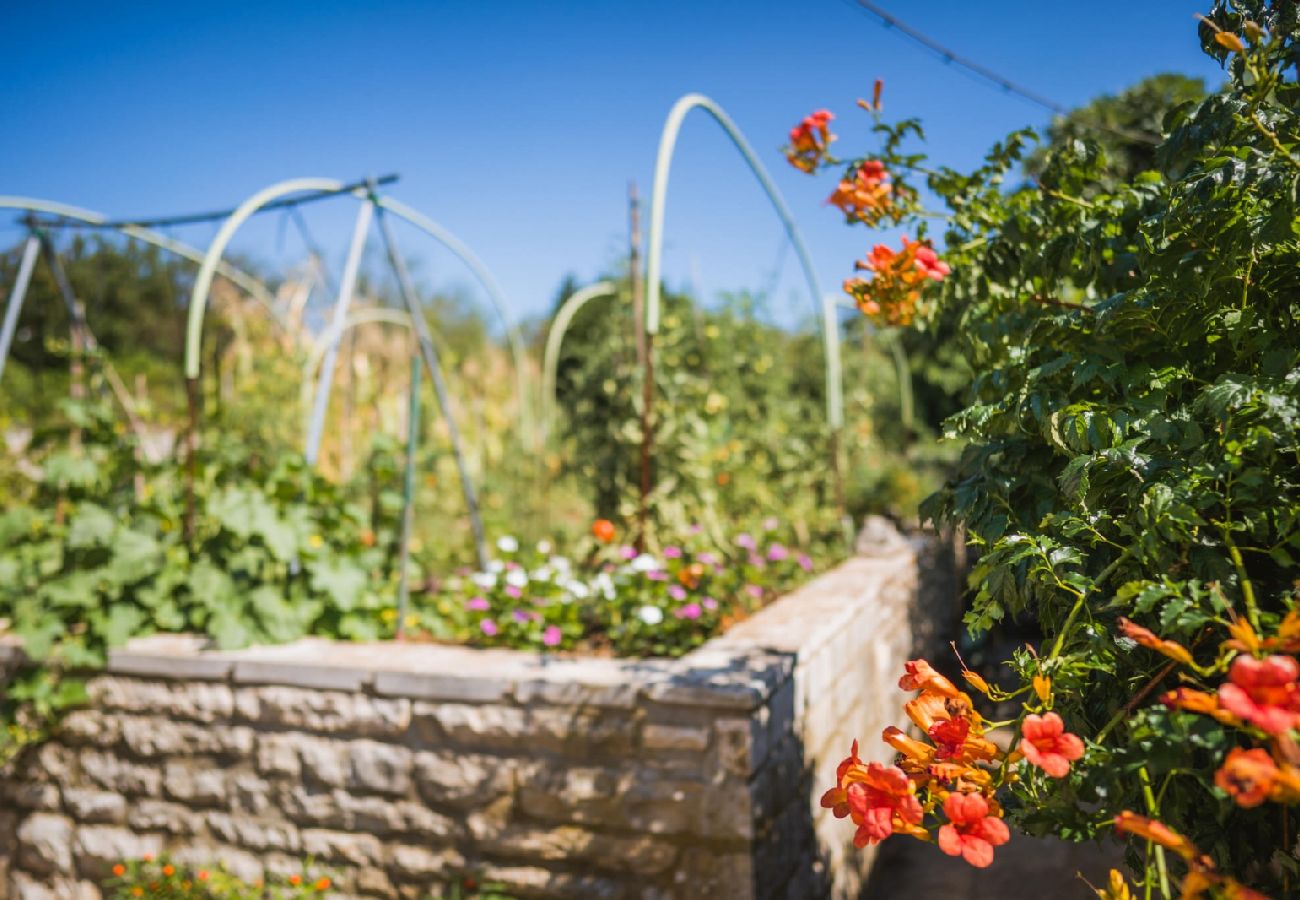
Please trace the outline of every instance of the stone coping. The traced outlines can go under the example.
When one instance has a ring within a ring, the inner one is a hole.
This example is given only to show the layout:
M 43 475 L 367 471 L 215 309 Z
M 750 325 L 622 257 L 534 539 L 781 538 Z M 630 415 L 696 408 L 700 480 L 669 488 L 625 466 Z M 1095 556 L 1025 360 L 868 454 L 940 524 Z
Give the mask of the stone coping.
M 252 647 L 236 651 L 210 650 L 204 637 L 189 635 L 159 635 L 134 639 L 110 653 L 107 669 L 110 674 L 192 681 L 219 681 L 253 685 L 280 685 L 439 701 L 491 702 L 505 699 L 630 708 L 642 697 L 655 702 L 747 711 L 763 706 L 791 676 L 800 655 L 809 655 L 844 631 L 847 621 L 861 612 L 861 604 L 845 603 L 847 597 L 873 595 L 915 563 L 914 550 L 905 544 L 888 548 L 881 556 L 854 556 L 679 659 L 626 659 L 562 656 L 507 649 L 489 649 L 452 645 L 385 642 L 353 643 L 310 637 L 282 645 Z M 22 658 L 18 640 L 0 635 L 0 672 Z

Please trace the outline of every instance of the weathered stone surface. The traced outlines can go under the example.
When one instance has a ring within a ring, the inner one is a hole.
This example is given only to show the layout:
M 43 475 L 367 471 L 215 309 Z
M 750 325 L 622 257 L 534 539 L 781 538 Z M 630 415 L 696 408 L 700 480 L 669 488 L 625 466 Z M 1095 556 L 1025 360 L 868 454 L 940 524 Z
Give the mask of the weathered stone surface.
M 590 867 L 616 872 L 630 872 L 640 875 L 652 875 L 666 871 L 677 857 L 677 848 L 670 843 L 647 837 L 628 838 L 604 834 L 573 826 L 554 826 L 545 828 L 509 827 L 481 839 L 478 846 L 490 856 L 550 862 L 578 862 Z
M 228 796 L 226 772 L 209 761 L 201 760 L 169 761 L 164 770 L 165 793 L 169 798 L 203 806 L 224 804 Z
M 257 768 L 263 775 L 280 776 L 288 778 L 297 778 L 301 771 L 301 762 L 297 748 L 303 737 L 294 733 L 273 733 L 259 735 L 257 743 Z
M 105 791 L 65 788 L 63 792 L 63 800 L 65 808 L 70 816 L 77 821 L 90 824 L 119 824 L 124 821 L 126 813 L 126 802 L 124 797 L 117 793 Z
M 315 829 L 308 829 L 301 832 L 303 854 L 322 860 L 341 862 L 359 866 L 373 865 L 383 861 L 383 848 L 381 842 L 371 835 Z
M 71 844 L 73 829 L 73 822 L 65 817 L 53 814 L 37 813 L 28 817 L 18 829 L 19 852 L 18 862 L 26 870 L 40 876 L 72 874 Z
M 511 760 L 479 754 L 450 752 L 417 752 L 414 757 L 415 778 L 420 794 L 433 805 L 460 807 L 476 806 L 495 799 L 512 788 L 514 764 Z
M 0 782 L 0 809 L 8 808 L 19 810 L 56 810 L 60 808 L 60 791 L 56 785 L 37 782 L 8 780 Z
M 162 773 L 157 767 L 132 763 L 105 751 L 87 749 L 81 752 L 81 769 L 93 783 L 105 789 L 131 796 L 159 796 L 162 785 Z
M 26 873 L 20 871 L 13 874 L 13 900 L 100 900 L 100 892 L 92 883 L 84 881 L 75 881 L 68 879 L 55 879 L 48 883 L 33 878 Z M 0 892 L 0 897 L 7 896 Z
M 343 744 L 321 738 L 303 737 L 298 746 L 298 752 L 302 763 L 304 776 L 307 780 L 334 787 L 343 787 L 347 781 L 347 762 Z
M 158 800 L 142 800 L 132 803 L 126 818 L 126 823 L 132 830 L 140 832 L 152 832 L 161 831 L 173 834 L 187 834 L 192 832 L 200 821 L 190 808 L 178 803 Z
M 321 733 L 345 733 L 363 736 L 398 736 L 405 732 L 411 721 L 411 700 L 403 698 L 374 698 L 363 694 L 338 691 L 319 691 L 288 687 L 241 688 L 236 695 L 237 710 L 242 718 L 268 726 L 277 726 Z
M 245 726 L 224 725 L 218 729 L 185 722 L 176 722 L 163 718 L 126 717 L 120 723 L 121 739 L 134 754 L 143 757 L 169 756 L 181 754 L 218 754 L 245 757 L 252 751 L 255 735 L 253 730 Z
M 214 835 L 227 843 L 253 850 L 276 850 L 297 853 L 302 845 L 298 830 L 291 824 L 273 821 L 260 821 L 241 816 L 233 816 L 222 813 L 208 813 L 205 818 L 208 827 Z
M 410 750 L 401 746 L 364 740 L 347 743 L 345 752 L 350 764 L 350 770 L 347 783 L 350 788 L 370 792 L 393 795 L 404 795 L 410 790 L 411 782 L 412 755 Z
M 125 828 L 114 826 L 92 825 L 77 827 L 73 847 L 79 873 L 83 876 L 95 879 L 107 878 L 113 866 L 124 860 L 137 859 L 149 854 L 156 855 L 162 851 L 163 841 L 159 835 L 137 833 Z
M 463 747 L 509 750 L 532 738 L 528 713 L 524 710 L 516 707 L 493 705 L 438 704 L 418 702 L 414 705 L 415 725 L 422 738 L 421 743 L 435 744 L 443 738 Z
M 657 750 L 703 752 L 709 747 L 709 733 L 707 729 L 698 727 L 655 724 L 643 725 L 641 743 L 647 750 Z
M 390 848 L 390 860 L 396 876 L 400 879 L 423 879 L 429 876 L 439 876 L 444 878 L 464 867 L 465 861 L 462 855 L 453 849 L 433 850 L 425 846 L 395 845 Z

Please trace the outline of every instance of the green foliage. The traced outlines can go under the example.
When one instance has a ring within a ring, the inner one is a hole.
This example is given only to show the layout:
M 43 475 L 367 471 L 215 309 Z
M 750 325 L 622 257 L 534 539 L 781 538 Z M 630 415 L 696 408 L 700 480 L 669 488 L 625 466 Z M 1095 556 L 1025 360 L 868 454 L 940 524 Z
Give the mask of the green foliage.
M 954 271 L 934 295 L 932 317 L 955 317 L 973 376 L 967 406 L 948 421 L 948 434 L 967 443 L 957 477 L 927 503 L 927 514 L 963 526 L 980 551 L 967 625 L 977 634 L 1014 615 L 1036 618 L 1046 638 L 1040 655 L 1020 654 L 1010 664 L 1026 685 L 1036 674 L 1051 677 L 1050 705 L 1089 743 L 1086 757 L 1064 780 L 1035 775 L 1014 785 L 1010 817 L 1031 831 L 1082 839 L 1101 833 L 1122 809 L 1157 818 L 1191 838 L 1223 872 L 1267 891 L 1284 891 L 1290 867 L 1265 862 L 1282 847 L 1276 806 L 1245 808 L 1215 786 L 1214 771 L 1231 747 L 1254 745 L 1253 733 L 1159 706 L 1152 692 L 1185 684 L 1214 691 L 1232 654 L 1219 648 L 1234 618 L 1272 635 L 1295 602 L 1296 563 L 1300 549 L 1300 340 L 1298 191 L 1300 187 L 1300 89 L 1282 73 L 1295 70 L 1295 7 L 1220 3 L 1200 34 L 1208 52 L 1223 61 L 1233 80 L 1222 92 L 1169 114 L 1164 141 L 1150 161 L 1117 161 L 1094 142 L 1065 136 L 1034 162 L 1039 183 L 1006 190 L 1033 137 L 1019 132 L 993 148 L 982 167 L 967 176 L 944 168 L 928 175 L 928 187 L 948 205 L 945 258 Z M 1180 669 L 1118 633 L 1121 614 L 1192 650 L 1196 664 Z M 1214 41 L 1214 27 L 1238 33 L 1249 18 L 1269 33 L 1235 54 Z M 915 161 L 886 156 L 886 163 L 903 172 Z
M 1102 167 L 1091 190 L 1110 190 L 1133 181 L 1140 174 L 1157 169 L 1156 150 L 1166 132 L 1164 124 L 1168 116 L 1203 99 L 1206 93 L 1203 80 L 1173 73 L 1163 73 L 1146 78 L 1114 96 L 1104 95 L 1083 106 L 1053 120 L 1046 130 L 1046 144 L 1032 151 L 1023 162 L 1024 171 L 1032 177 L 1042 176 L 1050 155 L 1063 151 L 1079 142 L 1091 143 L 1102 156 Z

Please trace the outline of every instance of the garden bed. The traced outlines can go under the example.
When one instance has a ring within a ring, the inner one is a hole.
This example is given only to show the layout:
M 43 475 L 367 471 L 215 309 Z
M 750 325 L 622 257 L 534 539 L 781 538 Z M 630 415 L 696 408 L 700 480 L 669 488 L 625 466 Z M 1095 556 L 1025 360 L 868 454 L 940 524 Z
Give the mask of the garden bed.
M 853 737 L 880 733 L 900 701 L 896 678 L 911 649 L 917 611 L 951 603 L 943 578 L 931 590 L 919 588 L 918 543 L 898 543 L 874 557 L 855 557 L 684 657 L 673 660 L 582 659 L 436 645 L 346 644 L 314 640 L 232 652 L 201 651 L 193 638 L 140 639 L 112 655 L 108 671 L 90 681 L 92 706 L 69 715 L 58 738 L 28 753 L 0 787 L 0 896 L 87 895 L 120 859 L 167 852 L 178 861 L 225 865 L 244 876 L 298 869 L 306 856 L 350 894 L 418 897 L 469 872 L 521 896 L 855 896 L 870 859 L 846 846 L 851 830 L 831 825 L 815 801 Z

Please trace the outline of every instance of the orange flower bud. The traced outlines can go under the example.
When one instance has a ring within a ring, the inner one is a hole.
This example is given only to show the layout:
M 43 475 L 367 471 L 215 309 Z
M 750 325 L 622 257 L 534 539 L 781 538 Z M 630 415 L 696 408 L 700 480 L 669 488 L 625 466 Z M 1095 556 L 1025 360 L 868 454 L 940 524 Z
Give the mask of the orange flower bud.
M 1221 32 L 1216 33 L 1214 39 L 1218 44 L 1232 52 L 1244 53 L 1245 47 L 1238 36 L 1230 32 Z
M 1188 839 L 1162 823 L 1152 819 L 1138 815 L 1129 811 L 1124 811 L 1117 816 L 1114 822 L 1115 831 L 1122 834 L 1132 834 L 1152 841 L 1189 861 L 1200 855 L 1198 850 Z
M 1048 703 L 1051 697 L 1052 689 L 1051 679 L 1043 675 L 1035 675 L 1032 680 L 1033 689 L 1039 700 L 1044 704 Z
M 1254 43 L 1258 43 L 1264 39 L 1265 33 L 1263 29 L 1260 25 L 1253 21 L 1248 20 L 1243 25 L 1243 30 L 1249 39 Z
M 991 696 L 991 687 L 981 676 L 974 672 L 969 670 L 962 670 L 962 676 L 967 683 L 985 696 Z
M 1141 646 L 1154 651 L 1185 665 L 1192 664 L 1193 660 L 1189 651 L 1184 647 L 1176 642 L 1160 638 L 1151 631 L 1121 616 L 1118 623 L 1125 637 L 1133 640 Z

